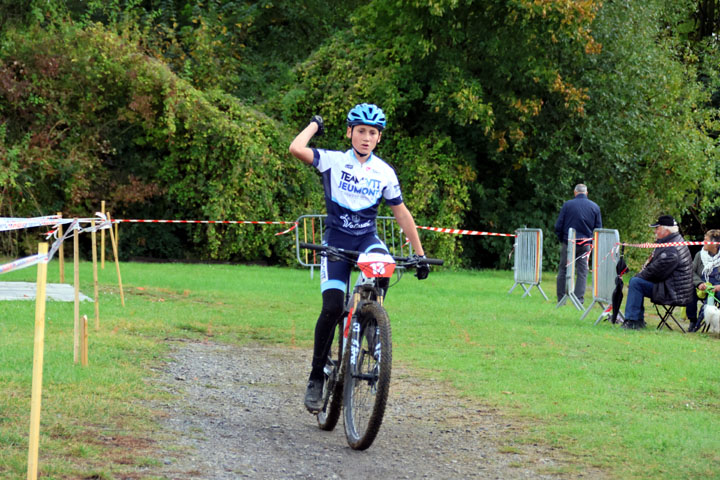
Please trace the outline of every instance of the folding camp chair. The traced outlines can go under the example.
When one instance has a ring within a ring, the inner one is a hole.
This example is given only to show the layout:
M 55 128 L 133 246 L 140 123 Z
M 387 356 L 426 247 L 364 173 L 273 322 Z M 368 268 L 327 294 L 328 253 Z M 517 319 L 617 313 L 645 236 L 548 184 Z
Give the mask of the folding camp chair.
M 652 303 L 660 319 L 657 329 L 660 330 L 664 326 L 668 328 L 669 330 L 673 330 L 669 323 L 669 319 L 670 320 L 674 321 L 678 328 L 684 333 L 686 333 L 684 329 L 676 317 L 674 311 L 676 307 L 683 307 L 686 305 L 672 305 L 658 304 Z

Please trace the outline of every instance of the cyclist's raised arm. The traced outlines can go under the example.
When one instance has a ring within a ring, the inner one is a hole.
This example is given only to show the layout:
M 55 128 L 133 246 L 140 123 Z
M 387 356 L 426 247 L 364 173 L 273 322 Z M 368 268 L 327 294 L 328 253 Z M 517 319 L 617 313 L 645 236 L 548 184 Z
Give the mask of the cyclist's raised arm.
M 414 250 L 417 255 L 424 255 L 424 251 L 417 232 L 417 228 L 412 215 L 403 202 L 398 205 L 391 205 L 390 207 L 396 220 L 409 240 Z
M 324 130 L 322 118 L 318 116 L 314 116 L 309 123 L 295 138 L 290 145 L 289 150 L 291 154 L 302 161 L 307 164 L 312 164 L 314 156 L 313 150 L 307 146 L 310 141 L 316 134 L 321 135 Z

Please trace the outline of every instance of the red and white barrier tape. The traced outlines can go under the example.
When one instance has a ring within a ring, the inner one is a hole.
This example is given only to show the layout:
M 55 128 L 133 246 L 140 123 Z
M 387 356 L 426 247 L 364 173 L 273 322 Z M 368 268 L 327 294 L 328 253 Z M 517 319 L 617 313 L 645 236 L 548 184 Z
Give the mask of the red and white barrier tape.
M 54 226 L 60 223 L 70 223 L 72 219 L 63 220 L 59 215 L 52 215 L 50 216 L 28 218 L 6 217 L 0 217 L 0 231 L 6 231 L 44 226 Z
M 705 245 L 720 244 L 720 242 L 694 241 L 687 241 L 683 242 L 657 243 L 648 243 L 636 244 L 620 243 L 617 245 L 640 248 L 655 248 L 676 246 L 691 245 Z
M 572 261 L 568 262 L 565 267 L 568 267 L 579 260 L 585 258 L 589 259 L 591 255 L 593 247 L 590 247 L 592 248 L 588 251 L 578 256 Z
M 278 236 L 286 234 L 292 231 L 299 226 L 297 222 L 290 222 L 293 223 L 293 226 L 288 229 L 281 232 L 276 233 L 275 236 Z
M 96 212 L 97 217 L 93 218 L 74 219 L 70 218 L 57 221 L 54 228 L 45 233 L 47 239 L 52 237 L 57 238 L 57 234 L 59 230 L 58 225 L 70 223 L 72 224 L 68 231 L 77 230 L 82 233 L 87 233 L 102 230 L 109 229 L 111 225 L 106 216 L 100 212 Z M 80 223 L 88 223 L 92 224 L 93 221 L 97 222 L 95 226 L 89 226 L 84 228 L 80 227 Z M 65 238 L 67 235 L 67 231 L 64 236 Z
M 417 226 L 418 229 L 428 230 L 443 233 L 455 234 L 460 235 L 473 235 L 492 236 L 511 237 L 515 237 L 518 235 L 514 234 L 497 233 L 491 232 L 477 231 L 458 229 L 443 228 L 422 226 Z
M 0 217 L 0 231 L 6 231 L 44 226 L 54 227 L 45 234 L 48 238 L 56 234 L 59 226 L 76 222 L 82 223 L 99 222 L 94 230 L 111 228 L 106 216 L 98 212 L 96 218 L 84 218 L 80 219 L 68 218 L 63 218 L 58 215 L 53 215 L 42 217 L 25 218 L 9 217 Z M 92 227 L 80 228 L 77 224 L 72 228 L 85 232 L 92 231 Z
M 0 217 L 0 231 L 5 231 L 42 226 L 51 226 L 55 227 L 45 234 L 49 238 L 57 235 L 59 225 L 73 223 L 76 219 L 68 218 L 63 218 L 58 215 L 51 215 L 51 216 L 28 218 L 4 217 Z M 113 219 L 111 223 L 159 223 L 182 224 L 244 224 L 267 225 L 292 225 L 291 227 L 281 232 L 275 234 L 276 236 L 286 234 L 294 230 L 299 225 L 294 221 L 255 221 L 205 220 L 181 220 L 147 219 Z M 93 220 L 97 222 L 96 226 L 83 228 L 76 224 L 73 228 L 85 232 L 97 231 L 110 228 L 110 222 L 104 214 L 96 212 L 97 218 L 77 219 L 80 223 L 89 223 Z
M 619 242 L 615 244 L 611 250 L 598 262 L 601 263 L 605 262 L 609 256 L 620 258 L 619 247 L 623 246 L 641 248 L 657 248 L 674 246 L 693 245 L 710 245 L 715 244 L 720 245 L 720 242 L 696 241 L 686 241 L 684 242 L 658 243 L 652 243 L 632 244 Z M 576 261 L 585 256 L 589 256 L 590 252 L 589 252 L 576 258 L 575 261 Z M 570 263 L 567 264 L 569 267 Z
M 164 223 L 187 224 L 294 224 L 294 221 L 241 221 L 219 220 L 165 220 L 143 219 L 112 219 L 113 223 Z
M 32 266 L 41 262 L 48 262 L 48 254 L 40 255 L 42 254 L 37 254 L 27 257 L 23 258 L 1 265 L 0 266 L 0 274 L 4 274 L 13 271 Z
M 80 230 L 79 225 L 80 220 L 76 219 L 70 219 L 68 220 L 71 224 L 62 237 L 53 242 L 52 246 L 47 254 L 38 254 L 26 257 L 1 265 L 0 266 L 0 274 L 4 274 L 13 271 L 29 267 L 42 262 L 46 263 L 50 261 L 60 246 L 70 234 L 75 230 Z
M 275 234 L 276 236 L 285 234 L 293 230 L 298 226 L 297 222 L 291 221 L 246 221 L 240 220 L 236 221 L 226 220 L 166 220 L 144 219 L 113 219 L 112 223 L 159 223 L 182 224 L 245 224 L 268 225 L 293 225 L 288 229 Z

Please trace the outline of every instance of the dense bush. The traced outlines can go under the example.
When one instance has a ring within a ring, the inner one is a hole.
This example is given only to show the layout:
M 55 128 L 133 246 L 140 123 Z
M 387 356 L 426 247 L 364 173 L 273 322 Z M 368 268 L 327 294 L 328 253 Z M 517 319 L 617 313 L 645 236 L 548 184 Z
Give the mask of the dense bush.
M 133 35 L 118 36 L 99 25 L 80 29 L 68 22 L 51 31 L 39 28 L 5 33 L 1 54 L 0 78 L 5 87 L 0 101 L 2 126 L 0 144 L 3 154 L 3 215 L 26 216 L 64 211 L 66 215 L 87 216 L 98 210 L 101 199 L 108 199 L 115 217 L 167 218 L 229 220 L 292 220 L 318 203 L 318 186 L 311 171 L 286 155 L 290 137 L 280 124 L 221 91 L 201 92 L 173 74 L 165 64 L 143 53 Z M 163 228 L 134 238 L 132 229 L 123 235 L 126 254 L 233 260 L 290 258 L 288 242 L 277 241 L 273 234 L 281 227 L 226 226 L 185 227 L 187 240 L 180 245 L 168 238 L 167 244 L 176 246 L 168 253 L 157 239 L 173 230 Z

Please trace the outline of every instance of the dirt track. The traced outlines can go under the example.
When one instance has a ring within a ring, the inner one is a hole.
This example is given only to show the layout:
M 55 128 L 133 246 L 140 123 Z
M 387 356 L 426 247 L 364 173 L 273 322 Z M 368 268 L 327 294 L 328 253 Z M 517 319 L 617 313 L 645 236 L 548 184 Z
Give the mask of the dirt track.
M 364 452 L 353 451 L 347 446 L 341 421 L 334 432 L 323 432 L 317 428 L 315 417 L 306 412 L 302 404 L 309 353 L 298 349 L 259 346 L 240 347 L 203 343 L 175 342 L 171 361 L 156 379 L 175 395 L 172 403 L 155 405 L 165 431 L 157 434 L 170 440 L 158 467 L 152 467 L 148 474 L 171 479 L 279 479 L 334 478 L 341 479 L 374 478 L 381 480 L 426 478 L 439 479 L 490 478 L 496 479 L 599 478 L 601 473 L 569 468 L 574 474 L 560 473 L 569 471 L 560 452 L 552 449 L 511 443 L 513 431 L 523 428 L 481 405 L 460 399 L 444 387 L 426 380 L 420 380 L 399 365 L 394 365 L 390 400 L 381 431 L 372 447 Z

